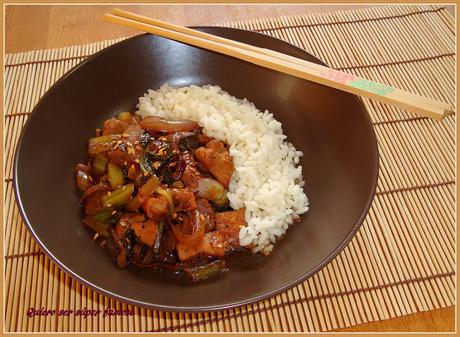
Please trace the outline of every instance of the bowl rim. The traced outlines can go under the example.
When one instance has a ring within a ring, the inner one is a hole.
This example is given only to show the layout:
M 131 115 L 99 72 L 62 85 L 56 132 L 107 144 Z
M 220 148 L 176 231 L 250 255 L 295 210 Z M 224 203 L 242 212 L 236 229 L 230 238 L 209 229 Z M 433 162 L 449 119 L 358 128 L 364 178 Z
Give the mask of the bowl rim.
M 21 146 L 23 139 L 31 120 L 36 116 L 35 112 L 52 92 L 73 73 L 103 53 L 123 43 L 152 34 L 146 33 L 129 37 L 104 48 L 89 56 L 69 70 L 57 80 L 37 102 L 22 129 L 15 150 L 13 165 L 13 186 L 16 202 L 21 216 L 33 238 L 48 257 L 69 275 L 86 286 L 102 294 L 117 300 L 140 307 L 168 312 L 207 312 L 231 309 L 258 302 L 277 295 L 294 287 L 315 274 L 322 269 L 330 262 L 347 246 L 361 226 L 368 213 L 374 198 L 377 186 L 379 166 L 378 144 L 374 128 L 367 108 L 358 96 L 352 95 L 356 102 L 365 112 L 364 117 L 372 139 L 373 166 L 375 166 L 367 202 L 360 216 L 342 241 L 321 263 L 293 280 L 270 291 L 238 301 L 214 305 L 193 307 L 155 304 L 129 298 L 112 292 L 94 284 L 79 275 L 57 258 L 53 254 L 40 239 L 34 230 L 25 212 L 18 184 L 17 170 Z M 248 34 L 260 35 L 264 38 L 273 39 L 299 54 L 297 57 L 313 57 L 318 64 L 329 66 L 308 52 L 284 40 L 258 32 L 230 27 L 208 26 L 192 26 L 189 28 L 200 29 L 209 29 L 225 31 L 238 31 Z

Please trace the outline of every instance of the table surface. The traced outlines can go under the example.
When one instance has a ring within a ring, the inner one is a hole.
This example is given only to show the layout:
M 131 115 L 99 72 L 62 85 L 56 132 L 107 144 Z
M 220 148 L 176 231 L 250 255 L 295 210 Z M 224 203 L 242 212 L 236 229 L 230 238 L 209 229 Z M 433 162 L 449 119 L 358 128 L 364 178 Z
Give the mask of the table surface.
M 114 6 L 98 5 L 87 6 L 79 5 L 7 5 L 5 15 L 6 32 L 5 47 L 5 53 L 12 53 L 38 49 L 58 48 L 73 45 L 85 44 L 98 41 L 133 35 L 137 33 L 129 28 L 113 26 L 108 30 L 101 17 Z M 182 25 L 205 25 L 242 20 L 317 12 L 324 12 L 338 10 L 348 10 L 360 8 L 371 7 L 371 5 L 130 5 L 118 7 Z M 364 324 L 338 330 L 339 331 L 357 331 L 455 331 L 455 307 L 450 307 L 377 322 Z M 448 9 L 454 16 L 455 7 L 449 4 Z

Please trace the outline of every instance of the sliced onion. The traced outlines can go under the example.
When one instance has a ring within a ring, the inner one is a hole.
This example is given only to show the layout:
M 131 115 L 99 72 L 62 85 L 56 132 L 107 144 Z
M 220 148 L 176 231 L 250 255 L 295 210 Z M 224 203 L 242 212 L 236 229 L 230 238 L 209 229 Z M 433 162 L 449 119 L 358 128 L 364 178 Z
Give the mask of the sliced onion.
M 203 178 L 198 180 L 198 186 L 195 188 L 193 188 L 193 192 L 197 192 L 196 193 L 197 198 L 201 198 L 206 199 L 210 201 L 219 200 L 225 195 L 226 191 L 222 184 L 220 184 L 217 180 L 210 178 Z
M 78 164 L 75 169 L 76 178 L 77 186 L 83 193 L 87 190 L 94 184 L 93 179 L 90 174 L 90 168 L 86 165 Z
M 131 126 L 127 127 L 123 134 L 128 136 L 127 139 L 127 141 L 131 142 L 133 144 L 137 141 L 139 141 L 141 136 L 143 133 L 143 129 L 137 125 L 129 125 Z
M 140 127 L 144 129 L 148 129 L 153 131 L 157 131 L 169 133 L 175 132 L 186 131 L 190 131 L 198 128 L 198 124 L 196 122 L 189 120 L 179 120 L 169 121 L 156 116 L 149 116 L 145 118 L 140 122 Z
M 106 184 L 100 183 L 95 185 L 94 185 L 87 189 L 82 196 L 80 200 L 80 204 L 83 204 L 84 200 L 90 195 L 95 192 L 100 191 L 106 191 L 110 190 L 110 186 Z
M 184 221 L 192 221 L 192 232 L 189 234 L 184 233 L 180 230 L 178 225 L 171 225 L 171 228 L 178 242 L 182 243 L 188 246 L 194 246 L 198 245 L 201 241 L 205 233 L 206 227 L 206 219 L 201 213 L 196 210 L 188 213 L 190 215 L 188 219 L 184 219 Z

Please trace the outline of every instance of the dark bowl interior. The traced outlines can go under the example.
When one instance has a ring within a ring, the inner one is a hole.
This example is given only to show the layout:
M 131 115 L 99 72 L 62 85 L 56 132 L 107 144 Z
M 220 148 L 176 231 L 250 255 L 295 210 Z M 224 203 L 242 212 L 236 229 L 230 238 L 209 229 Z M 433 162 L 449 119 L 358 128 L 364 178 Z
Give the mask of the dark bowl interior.
M 370 205 L 375 189 L 378 167 L 378 156 L 375 136 L 367 111 L 356 96 L 250 64 L 233 58 L 148 34 L 134 37 L 105 49 L 76 67 L 54 85 L 36 106 L 23 132 L 16 156 L 14 180 L 18 203 L 27 226 L 40 245 L 55 262 L 74 277 L 104 294 L 138 305 L 170 311 L 202 311 L 233 307 L 263 299 L 295 285 L 320 269 L 342 249 L 358 229 Z M 80 195 L 75 186 L 73 172 L 75 164 L 86 161 L 86 142 L 105 119 L 121 111 L 133 110 L 138 99 L 148 88 L 157 88 L 165 82 L 175 85 L 204 84 L 218 85 L 236 97 L 250 99 L 260 110 L 269 109 L 282 124 L 289 141 L 305 154 L 301 161 L 306 182 L 305 189 L 311 204 L 310 212 L 291 229 L 268 258 L 247 268 L 231 270 L 216 280 L 192 286 L 170 281 L 158 275 L 129 268 L 121 271 L 110 258 L 92 239 L 91 232 L 81 225 L 78 205 Z M 301 49 L 271 37 L 251 32 L 226 28 L 201 27 L 200 30 L 258 46 L 272 49 L 314 62 L 322 63 Z

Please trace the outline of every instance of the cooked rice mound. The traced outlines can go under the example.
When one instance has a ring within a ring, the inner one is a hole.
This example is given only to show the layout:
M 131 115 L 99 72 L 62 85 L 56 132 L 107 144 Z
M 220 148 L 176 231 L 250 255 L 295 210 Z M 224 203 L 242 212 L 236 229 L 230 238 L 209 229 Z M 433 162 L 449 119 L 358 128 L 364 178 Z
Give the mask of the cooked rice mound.
M 269 253 L 278 239 L 284 235 L 289 226 L 302 214 L 308 211 L 309 207 L 308 199 L 303 190 L 304 181 L 302 175 L 302 168 L 298 163 L 302 152 L 295 149 L 293 145 L 287 142 L 280 123 L 268 111 L 260 112 L 254 104 L 245 99 L 238 99 L 230 95 L 217 86 L 192 86 L 176 88 L 165 84 L 160 89 L 148 91 L 139 101 L 137 114 L 143 117 L 154 115 L 169 119 L 190 119 L 199 123 L 205 135 L 226 141 L 230 146 L 230 153 L 233 158 L 235 169 L 229 187 L 228 198 L 233 209 L 246 208 L 245 216 L 247 225 L 241 229 L 239 234 L 241 246 L 251 246 L 253 252 Z

